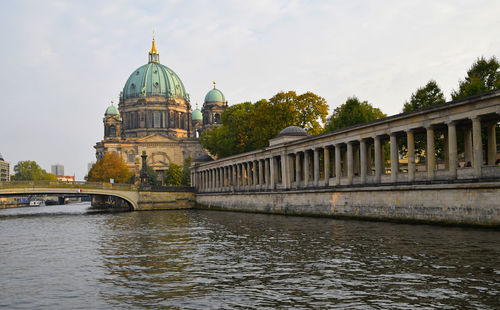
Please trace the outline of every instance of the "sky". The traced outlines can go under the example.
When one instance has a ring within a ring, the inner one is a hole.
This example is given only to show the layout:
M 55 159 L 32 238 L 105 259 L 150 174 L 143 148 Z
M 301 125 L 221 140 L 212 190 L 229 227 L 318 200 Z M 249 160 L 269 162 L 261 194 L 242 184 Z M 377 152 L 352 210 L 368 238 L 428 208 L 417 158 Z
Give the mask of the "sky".
M 103 138 L 103 113 L 111 101 L 119 102 L 119 94 L 130 74 L 146 62 L 154 29 L 161 63 L 175 71 L 183 82 L 193 104 L 201 105 L 214 80 L 228 101 L 229 105 L 271 97 L 280 91 L 295 90 L 298 94 L 311 91 L 325 98 L 330 106 L 329 115 L 351 95 L 367 101 L 389 115 L 400 113 L 403 105 L 417 89 L 432 79 L 436 80 L 449 101 L 451 92 L 465 76 L 467 70 L 478 57 L 500 57 L 500 37 L 495 31 L 500 28 L 500 1 L 437 1 L 360 1 L 301 1 L 297 0 L 195 1 L 166 0 L 124 1 L 15 1 L 3 0 L 0 15 L 1 42 L 0 55 L 0 154 L 13 166 L 21 160 L 33 160 L 49 172 L 52 164 L 64 164 L 66 175 L 75 175 L 77 180 L 83 180 L 89 162 L 95 161 L 95 143 Z

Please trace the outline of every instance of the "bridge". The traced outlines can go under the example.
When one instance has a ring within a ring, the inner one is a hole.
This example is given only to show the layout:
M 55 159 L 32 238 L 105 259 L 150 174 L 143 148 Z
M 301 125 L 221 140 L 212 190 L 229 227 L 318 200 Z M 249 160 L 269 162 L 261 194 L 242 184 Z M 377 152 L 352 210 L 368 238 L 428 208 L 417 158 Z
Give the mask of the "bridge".
M 102 203 L 106 197 L 112 197 L 118 202 L 120 202 L 132 210 L 149 210 L 190 208 L 194 202 L 194 194 L 192 189 L 184 187 L 164 187 L 158 188 L 144 187 L 128 184 L 89 182 L 69 182 L 47 181 L 13 181 L 9 182 L 0 182 L 0 196 L 17 196 L 38 194 L 57 195 L 90 195 L 93 199 L 93 205 Z
M 269 141 L 269 147 L 209 162 L 193 164 L 191 171 L 191 181 L 197 192 L 197 202 L 209 207 L 237 210 L 323 215 L 434 221 L 475 224 L 500 225 L 500 167 L 498 161 L 496 131 L 500 117 L 500 90 L 490 93 L 450 102 L 407 113 L 400 114 L 315 136 L 301 136 L 296 128 L 290 128 Z M 438 156 L 436 141 L 442 143 L 442 157 Z M 424 150 L 416 150 L 417 141 L 425 145 Z M 408 155 L 402 156 L 402 148 Z

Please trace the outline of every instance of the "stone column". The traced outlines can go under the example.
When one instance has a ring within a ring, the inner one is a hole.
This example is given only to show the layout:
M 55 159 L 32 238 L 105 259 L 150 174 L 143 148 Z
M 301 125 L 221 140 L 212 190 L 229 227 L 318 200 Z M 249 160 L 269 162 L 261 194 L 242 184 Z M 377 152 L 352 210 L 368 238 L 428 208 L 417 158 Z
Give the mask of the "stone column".
M 304 187 L 308 187 L 309 185 L 309 153 L 306 149 L 304 152 Z
M 453 180 L 457 178 L 457 148 L 456 127 L 455 122 L 452 121 L 447 123 L 448 129 L 448 158 L 449 162 L 448 164 L 450 176 Z
M 481 177 L 481 172 L 483 157 L 482 141 L 481 132 L 481 125 L 480 118 L 476 116 L 472 118 L 473 144 L 473 162 L 474 176 L 477 178 Z
M 495 165 L 496 157 L 496 152 L 497 148 L 496 141 L 496 129 L 497 123 L 495 122 L 493 123 L 489 123 L 487 126 L 488 146 L 488 154 L 487 152 L 488 160 L 488 165 Z
M 341 177 L 341 144 L 336 144 L 335 147 L 335 185 L 340 185 Z
M 352 142 L 348 142 L 347 145 L 347 156 L 346 154 L 347 160 L 347 180 L 348 184 L 352 184 L 353 182 L 353 169 L 354 171 L 353 162 L 354 158 L 353 157 L 353 144 Z
M 249 191 L 252 185 L 252 181 L 251 172 L 252 174 L 251 167 L 251 162 L 247 162 L 246 164 L 247 170 L 247 184 L 246 182 L 247 188 L 245 188 Z
M 314 148 L 313 151 L 313 165 L 314 186 L 317 187 L 319 186 L 320 169 L 319 168 L 319 150 L 316 148 Z
M 269 189 L 271 188 L 270 175 L 270 162 L 269 158 L 265 159 L 264 158 L 265 168 L 265 184 L 267 189 Z
M 391 170 L 391 182 L 397 182 L 397 178 L 399 170 L 399 161 L 398 152 L 397 137 L 395 133 L 391 133 L 390 136 L 390 150 Z
M 375 183 L 380 183 L 381 181 L 382 170 L 383 168 L 382 155 L 381 138 L 380 136 L 376 136 L 374 137 L 375 157 Z
M 282 151 L 281 157 L 281 161 L 282 181 L 282 187 L 286 189 L 290 188 L 289 181 L 289 172 L 288 155 L 283 152 Z
M 328 146 L 326 146 L 323 148 L 324 156 L 324 184 L 325 186 L 329 186 L 330 170 L 330 154 Z
M 435 156 L 434 135 L 434 130 L 432 126 L 428 126 L 426 129 L 426 139 L 427 145 L 426 154 L 427 172 L 427 176 L 428 180 L 434 180 L 435 176 L 435 171 L 436 165 Z
M 472 132 L 471 128 L 467 127 L 464 130 L 464 158 L 465 164 L 470 163 L 468 164 L 472 165 L 473 158 L 472 145 Z
M 263 163 L 261 159 L 259 161 L 258 159 L 259 173 L 259 188 L 262 189 L 264 185 L 263 180 Z
M 361 184 L 365 184 L 366 183 L 367 169 L 367 156 L 366 141 L 362 139 L 359 141 L 360 145 L 360 166 L 361 164 L 360 171 L 360 178 Z
M 257 161 L 255 160 L 253 161 L 252 162 L 252 167 L 253 169 L 252 174 L 253 178 L 252 183 L 254 189 L 258 188 L 257 187 Z
M 237 190 L 239 190 L 241 181 L 241 169 L 240 164 L 236 164 L 236 182 L 235 186 Z
M 408 181 L 412 183 L 415 179 L 415 150 L 415 146 L 414 133 L 411 129 L 407 131 L 407 135 L 408 159 Z
M 271 189 L 275 189 L 276 171 L 275 172 L 276 166 L 275 158 L 273 157 L 272 157 L 268 160 L 270 160 L 270 187 Z
M 300 156 L 300 152 L 296 152 L 298 153 L 295 153 L 295 159 L 296 157 L 295 166 L 296 178 L 295 176 L 296 182 L 296 188 L 298 188 L 300 187 L 301 177 L 301 169 Z

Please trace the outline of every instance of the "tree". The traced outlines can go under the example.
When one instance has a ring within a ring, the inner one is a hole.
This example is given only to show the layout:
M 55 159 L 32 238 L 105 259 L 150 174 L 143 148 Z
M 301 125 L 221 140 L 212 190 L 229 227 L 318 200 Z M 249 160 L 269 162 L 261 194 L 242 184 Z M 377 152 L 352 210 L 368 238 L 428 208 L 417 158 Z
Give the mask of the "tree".
M 321 122 L 325 123 L 328 109 L 325 99 L 310 92 L 298 96 L 294 91 L 278 93 L 268 100 L 263 99 L 254 103 L 246 102 L 228 107 L 221 115 L 221 126 L 204 131 L 200 139 L 201 143 L 210 153 L 219 157 L 219 158 L 250 151 L 261 148 L 266 147 L 269 139 L 273 138 L 283 129 L 288 126 L 294 125 L 302 127 L 312 134 L 318 134 L 321 130 Z
M 342 128 L 352 126 L 358 124 L 367 122 L 381 118 L 386 116 L 380 109 L 376 108 L 371 105 L 366 101 L 361 102 L 357 97 L 354 96 L 347 99 L 346 103 L 336 108 L 333 113 L 324 129 L 325 132 L 330 131 L 336 130 Z
M 88 181 L 95 182 L 109 182 L 111 178 L 117 183 L 125 183 L 129 181 L 131 174 L 123 159 L 119 155 L 115 153 L 106 153 L 103 158 L 96 162 L 88 174 Z
M 26 181 L 24 180 L 35 181 L 42 180 L 57 181 L 57 177 L 54 174 L 48 173 L 43 169 L 34 161 L 26 161 L 19 161 L 14 167 L 15 176 L 12 178 L 17 181 Z
M 190 186 L 191 184 L 190 180 L 191 178 L 191 173 L 190 168 L 192 161 L 191 157 L 188 157 L 184 159 L 182 170 L 182 185 L 186 186 Z
M 166 185 L 175 186 L 181 186 L 182 184 L 183 174 L 181 166 L 178 165 L 174 163 L 170 163 L 168 169 L 166 170 L 165 177 L 165 183 Z
M 459 82 L 459 89 L 452 91 L 451 95 L 453 100 L 459 99 L 479 94 L 498 89 L 500 88 L 500 73 L 499 71 L 500 65 L 495 56 L 494 56 L 487 60 L 482 56 L 476 60 L 467 72 L 465 79 Z
M 430 80 L 425 86 L 417 89 L 417 91 L 412 94 L 410 100 L 404 104 L 403 112 L 408 112 L 422 108 L 439 104 L 445 103 L 445 98 L 443 93 L 437 84 L 435 80 Z

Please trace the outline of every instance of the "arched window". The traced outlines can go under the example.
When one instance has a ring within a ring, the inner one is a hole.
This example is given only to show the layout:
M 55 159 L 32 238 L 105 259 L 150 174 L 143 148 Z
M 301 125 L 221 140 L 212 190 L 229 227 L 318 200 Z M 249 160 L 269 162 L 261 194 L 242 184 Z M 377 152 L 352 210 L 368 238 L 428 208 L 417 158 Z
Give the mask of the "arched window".
M 215 114 L 215 118 L 214 122 L 215 124 L 219 124 L 220 122 L 220 114 L 218 113 Z
M 116 137 L 116 127 L 113 125 L 109 127 L 109 136 L 112 137 Z

